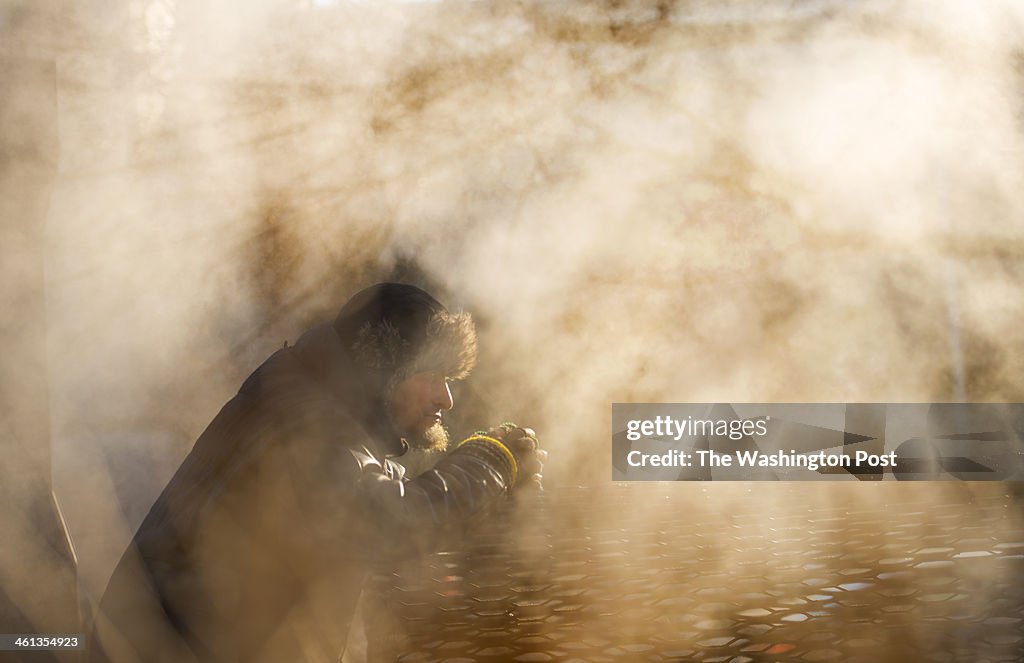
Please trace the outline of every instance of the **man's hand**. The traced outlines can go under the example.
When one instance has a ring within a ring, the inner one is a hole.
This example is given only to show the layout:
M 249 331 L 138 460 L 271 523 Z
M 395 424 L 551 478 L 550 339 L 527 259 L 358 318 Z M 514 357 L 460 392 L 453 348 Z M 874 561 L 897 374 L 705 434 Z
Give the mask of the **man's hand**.
M 517 485 L 527 489 L 542 490 L 542 476 L 543 464 L 547 459 L 548 455 L 547 451 L 539 449 L 536 434 L 533 429 L 518 426 L 512 423 L 507 423 L 492 428 L 485 433 L 506 445 L 516 458 L 520 477 Z

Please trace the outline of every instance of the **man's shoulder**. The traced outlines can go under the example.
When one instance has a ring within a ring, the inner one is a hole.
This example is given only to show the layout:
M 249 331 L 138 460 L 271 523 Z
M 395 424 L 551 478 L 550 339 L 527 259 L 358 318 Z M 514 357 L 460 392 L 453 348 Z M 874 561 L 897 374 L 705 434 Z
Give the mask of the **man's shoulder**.
M 302 336 L 296 345 L 283 347 L 272 354 L 243 382 L 238 393 L 228 405 L 266 417 L 290 420 L 296 423 L 328 422 L 332 428 L 353 429 L 362 428 L 351 413 L 354 404 L 349 402 L 358 390 L 358 379 L 330 327 L 319 326 L 314 328 Z

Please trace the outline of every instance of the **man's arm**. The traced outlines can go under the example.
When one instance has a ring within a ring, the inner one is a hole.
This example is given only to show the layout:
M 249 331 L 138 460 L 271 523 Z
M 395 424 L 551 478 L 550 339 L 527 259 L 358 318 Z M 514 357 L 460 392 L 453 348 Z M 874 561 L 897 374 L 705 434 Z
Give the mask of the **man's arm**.
M 382 471 L 367 467 L 355 485 L 350 517 L 353 553 L 372 559 L 393 559 L 410 557 L 437 550 L 463 532 L 470 522 L 502 500 L 514 486 L 518 471 L 512 453 L 493 444 L 477 440 L 460 446 L 436 464 L 432 469 L 406 481 L 388 479 Z
M 433 469 L 407 481 L 390 478 L 375 459 L 356 450 L 343 449 L 330 469 L 326 494 L 308 494 L 306 502 L 314 504 L 309 514 L 314 536 L 339 553 L 367 560 L 402 559 L 437 550 L 461 534 L 469 523 L 497 503 L 518 486 L 536 485 L 539 463 L 534 440 L 532 450 L 501 438 L 504 432 L 470 437 L 436 464 Z M 322 479 L 326 468 L 320 467 L 315 470 Z

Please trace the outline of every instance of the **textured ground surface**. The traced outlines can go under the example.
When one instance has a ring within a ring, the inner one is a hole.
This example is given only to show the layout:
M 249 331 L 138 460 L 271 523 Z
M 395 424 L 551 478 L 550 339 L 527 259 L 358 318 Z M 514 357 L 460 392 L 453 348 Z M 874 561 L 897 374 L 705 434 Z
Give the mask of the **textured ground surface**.
M 550 490 L 520 516 L 508 511 L 490 519 L 464 550 L 439 554 L 373 578 L 377 598 L 369 604 L 370 660 L 433 661 L 759 661 L 1024 661 L 1024 532 L 1020 528 L 1021 502 L 998 488 L 977 493 L 965 486 L 929 491 L 898 486 L 847 486 L 841 489 L 779 484 L 731 489 L 747 492 L 723 514 L 717 486 L 628 485 Z M 853 499 L 871 492 L 869 503 Z

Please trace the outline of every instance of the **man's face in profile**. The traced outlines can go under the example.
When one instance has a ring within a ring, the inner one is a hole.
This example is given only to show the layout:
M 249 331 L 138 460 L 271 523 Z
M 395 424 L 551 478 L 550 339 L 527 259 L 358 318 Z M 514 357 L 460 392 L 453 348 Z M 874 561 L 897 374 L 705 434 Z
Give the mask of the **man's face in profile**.
M 453 401 L 447 378 L 443 374 L 428 372 L 412 375 L 396 385 L 391 394 L 390 409 L 391 418 L 397 430 L 404 437 L 411 447 L 425 449 L 439 450 L 444 448 L 448 441 L 447 433 L 442 424 L 443 413 L 453 408 Z

